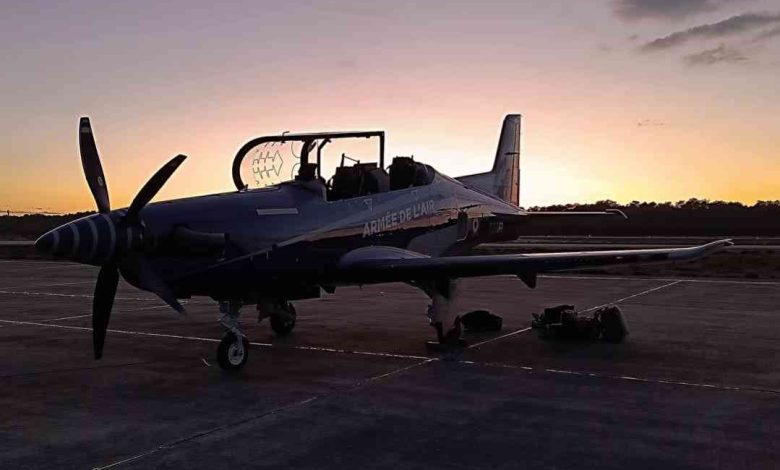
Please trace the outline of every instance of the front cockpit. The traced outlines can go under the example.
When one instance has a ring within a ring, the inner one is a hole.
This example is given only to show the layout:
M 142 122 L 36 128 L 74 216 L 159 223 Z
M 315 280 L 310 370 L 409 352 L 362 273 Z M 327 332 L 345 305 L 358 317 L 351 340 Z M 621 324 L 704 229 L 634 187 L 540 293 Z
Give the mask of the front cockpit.
M 286 184 L 300 186 L 319 194 L 328 201 L 337 201 L 431 184 L 436 173 L 430 166 L 414 161 L 413 157 L 400 156 L 393 158 L 392 163 L 385 169 L 384 147 L 385 137 L 382 131 L 344 132 L 305 134 L 285 134 L 254 139 L 240 149 L 233 162 L 233 181 L 240 191 L 261 189 Z

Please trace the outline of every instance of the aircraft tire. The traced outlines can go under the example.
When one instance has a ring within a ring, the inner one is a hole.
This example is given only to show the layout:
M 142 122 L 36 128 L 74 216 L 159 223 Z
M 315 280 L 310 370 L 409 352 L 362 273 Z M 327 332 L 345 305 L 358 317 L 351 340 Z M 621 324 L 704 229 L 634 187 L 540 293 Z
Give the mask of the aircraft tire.
M 236 336 L 232 333 L 226 333 L 220 342 L 217 349 L 217 362 L 223 370 L 231 372 L 237 371 L 243 367 L 248 360 L 249 352 L 249 343 L 246 337 L 242 337 L 243 347 L 243 355 L 237 354 L 237 341 Z
M 289 316 L 275 315 L 270 315 L 270 325 L 277 337 L 284 337 L 290 334 L 294 329 L 296 321 L 296 311 L 294 307 L 290 302 L 287 306 Z

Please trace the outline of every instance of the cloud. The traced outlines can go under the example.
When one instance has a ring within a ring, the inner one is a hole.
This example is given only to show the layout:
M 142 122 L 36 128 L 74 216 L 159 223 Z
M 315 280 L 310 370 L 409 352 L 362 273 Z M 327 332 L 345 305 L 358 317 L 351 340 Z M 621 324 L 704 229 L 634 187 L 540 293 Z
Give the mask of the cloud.
M 776 26 L 778 27 L 773 28 L 763 31 L 758 34 L 753 38 L 752 42 L 762 42 L 769 39 L 780 36 L 780 26 Z
M 684 62 L 690 66 L 707 66 L 719 63 L 740 63 L 749 60 L 738 50 L 729 48 L 722 44 L 716 48 L 704 50 L 700 52 L 687 55 L 683 58 Z
M 639 48 L 646 52 L 668 49 L 682 44 L 694 39 L 718 38 L 729 35 L 759 28 L 768 25 L 776 23 L 780 23 L 780 14 L 760 13 L 748 13 L 737 15 L 716 23 L 702 25 L 679 31 L 673 33 L 646 43 Z
M 616 0 L 613 4 L 613 11 L 618 18 L 629 21 L 648 19 L 680 19 L 692 15 L 717 9 L 723 2 L 723 0 Z
M 662 127 L 666 125 L 666 122 L 660 120 L 648 119 L 643 119 L 639 121 L 637 121 L 637 127 Z

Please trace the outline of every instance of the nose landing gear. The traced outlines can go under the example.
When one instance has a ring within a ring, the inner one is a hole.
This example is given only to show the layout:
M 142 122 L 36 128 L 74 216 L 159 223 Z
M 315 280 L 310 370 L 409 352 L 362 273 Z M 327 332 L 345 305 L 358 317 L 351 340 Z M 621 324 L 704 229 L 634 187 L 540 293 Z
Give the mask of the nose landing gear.
M 219 301 L 219 307 L 222 314 L 219 321 L 226 331 L 217 349 L 217 362 L 224 371 L 236 371 L 242 368 L 248 360 L 249 354 L 249 341 L 239 327 L 239 319 L 242 302 L 237 300 L 231 301 Z M 286 300 L 264 299 L 257 303 L 258 317 L 259 322 L 268 317 L 272 329 L 278 338 L 289 335 L 295 327 L 296 319 L 296 312 L 294 306 Z

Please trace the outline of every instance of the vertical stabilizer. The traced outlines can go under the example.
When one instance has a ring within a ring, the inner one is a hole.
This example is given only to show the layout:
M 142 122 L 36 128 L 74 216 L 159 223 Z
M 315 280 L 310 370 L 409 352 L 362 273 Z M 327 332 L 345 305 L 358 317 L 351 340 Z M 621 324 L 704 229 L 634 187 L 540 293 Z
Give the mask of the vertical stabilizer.
M 520 157 L 521 114 L 510 114 L 505 117 L 501 131 L 493 167 L 490 172 L 464 176 L 456 179 L 467 185 L 475 187 L 513 204 L 519 205 Z

